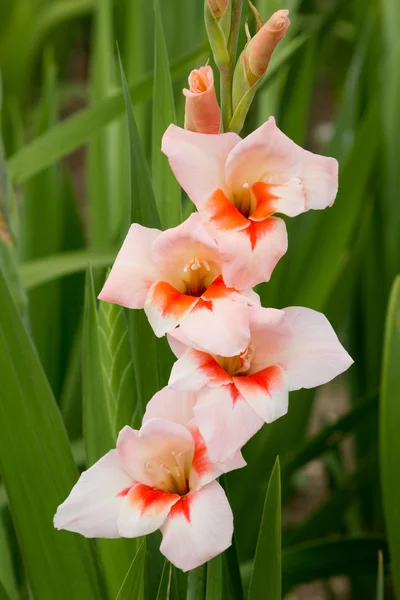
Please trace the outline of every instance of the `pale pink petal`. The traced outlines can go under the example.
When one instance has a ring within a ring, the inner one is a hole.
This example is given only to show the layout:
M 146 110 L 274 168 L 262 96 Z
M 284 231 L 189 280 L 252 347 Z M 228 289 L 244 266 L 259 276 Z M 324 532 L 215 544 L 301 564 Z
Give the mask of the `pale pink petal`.
M 214 300 L 203 300 L 204 295 L 191 313 L 185 319 L 181 325 L 182 333 L 191 341 L 191 345 L 202 348 L 208 352 L 224 356 L 233 356 L 244 351 L 248 345 L 250 337 L 248 307 L 246 299 L 241 297 L 236 291 L 223 298 Z
M 251 362 L 250 374 L 256 373 L 272 365 L 278 365 L 285 366 L 285 357 L 286 349 L 290 343 L 292 338 L 292 333 L 287 321 L 283 310 L 268 308 L 264 308 L 260 306 L 253 306 L 249 309 L 251 337 L 251 345 L 253 349 L 253 354 Z
M 111 450 L 91 467 L 87 471 L 83 472 L 66 500 L 58 508 L 54 520 L 54 526 L 58 529 L 63 529 L 84 535 L 86 537 L 119 538 L 120 534 L 118 530 L 118 516 L 124 501 L 124 495 L 134 483 L 131 477 L 121 467 L 116 450 Z
M 275 213 L 280 213 L 292 217 L 302 213 L 306 210 L 303 186 L 299 178 L 294 178 L 284 184 L 280 185 L 274 185 L 262 182 L 254 183 L 251 189 L 257 201 L 257 209 L 249 216 L 249 220 L 260 221 Z
M 215 462 L 211 461 L 205 441 L 198 428 L 194 421 L 188 425 L 194 439 L 195 449 L 192 464 L 192 468 L 190 478 L 190 489 L 199 489 L 222 474 L 239 468 L 243 468 L 246 464 L 240 451 L 238 451 L 229 459 L 224 462 Z
M 168 463 L 171 452 L 187 453 L 194 449 L 193 440 L 191 434 L 184 426 L 165 419 L 154 418 L 145 422 L 140 431 L 136 431 L 127 426 L 122 429 L 118 437 L 117 444 L 118 457 L 123 468 L 135 481 L 151 487 L 157 486 L 159 473 L 160 460 Z M 150 470 L 148 466 L 154 458 L 158 464 L 153 465 Z
M 274 421 L 287 413 L 288 409 L 288 380 L 286 372 L 282 367 L 276 366 L 272 366 L 252 375 L 239 377 L 233 377 L 234 384 L 253 409 L 265 422 L 270 423 Z
M 299 178 L 301 169 L 301 149 L 276 127 L 274 118 L 270 117 L 268 121 L 240 142 L 230 153 L 226 163 L 226 180 L 229 187 L 236 193 L 240 193 L 244 186 L 253 184 L 261 181 L 274 184 L 284 184 L 295 178 Z
M 165 521 L 171 509 L 180 499 L 179 495 L 163 491 L 141 484 L 135 484 L 128 492 L 125 497 L 118 518 L 118 530 L 121 537 L 130 538 L 137 537 L 149 534 L 160 528 Z
M 220 110 L 217 99 L 214 84 L 214 75 L 211 67 L 207 65 L 191 72 L 189 76 L 189 83 L 190 89 L 184 89 L 183 92 L 186 98 L 185 109 L 185 129 L 207 134 L 218 134 L 220 127 Z
M 137 224 L 132 224 L 120 250 L 105 284 L 98 298 L 104 301 L 119 304 L 126 307 L 138 309 L 143 308 L 147 294 L 153 282 L 160 278 L 160 271 L 154 263 L 151 256 L 151 247 L 161 232 L 156 229 L 150 229 Z
M 185 572 L 195 568 L 211 559 L 228 548 L 231 543 L 233 531 L 233 515 L 224 491 L 218 482 L 214 481 L 197 491 L 191 492 L 175 504 L 161 529 L 163 538 L 160 549 L 170 562 Z
M 259 222 L 252 222 L 248 228 L 241 231 L 227 234 L 218 238 L 218 245 L 223 265 L 223 275 L 226 285 L 241 289 L 250 288 L 262 282 L 267 282 L 280 258 L 284 255 L 287 249 L 287 235 L 285 223 L 280 219 L 271 217 Z
M 194 409 L 195 419 L 201 433 L 205 440 L 210 458 L 216 462 L 224 462 L 234 456 L 237 451 L 262 427 L 263 421 L 240 394 L 234 385 L 229 385 L 218 388 L 212 388 L 206 387 L 198 392 L 198 399 Z
M 155 263 L 159 267 L 170 277 L 181 280 L 185 275 L 184 269 L 196 258 L 201 262 L 206 261 L 212 278 L 209 283 L 221 272 L 221 268 L 219 255 L 216 243 L 207 231 L 203 224 L 201 217 L 198 213 L 193 213 L 188 219 L 178 226 L 162 232 L 152 246 L 152 257 Z M 173 281 L 173 279 L 168 279 L 168 281 Z
M 157 392 L 147 404 L 145 413 L 143 419 L 143 423 L 154 418 L 160 418 L 169 420 L 184 426 L 185 426 L 194 418 L 193 408 L 197 398 L 196 394 L 189 392 L 179 392 L 169 387 L 164 387 L 161 391 Z
M 172 169 L 178 181 L 189 197 L 198 208 L 218 189 L 222 189 L 227 195 L 229 192 L 225 180 L 225 163 L 230 152 L 241 139 L 236 133 L 214 134 L 204 134 L 187 131 L 171 124 L 162 138 L 162 151 L 167 155 Z
M 197 297 L 184 295 L 166 281 L 158 281 L 152 285 L 147 296 L 144 309 L 151 326 L 158 337 L 161 337 L 181 323 L 194 307 L 198 301 Z
M 306 210 L 313 209 L 324 209 L 334 203 L 338 189 L 338 163 L 336 159 L 319 155 L 303 150 L 302 153 L 302 168 L 300 177 L 302 181 L 305 198 L 305 206 Z
M 185 352 L 173 365 L 168 385 L 178 391 L 197 391 L 206 385 L 213 387 L 217 387 L 231 383 L 232 379 L 218 363 L 212 355 L 188 347 Z
M 353 361 L 341 344 L 328 320 L 322 313 L 304 307 L 289 307 L 284 309 L 285 319 L 292 332 L 292 339 L 285 350 L 285 355 L 282 359 L 282 363 L 288 374 L 290 391 L 302 388 L 311 388 L 326 383 L 345 371 L 350 367 Z

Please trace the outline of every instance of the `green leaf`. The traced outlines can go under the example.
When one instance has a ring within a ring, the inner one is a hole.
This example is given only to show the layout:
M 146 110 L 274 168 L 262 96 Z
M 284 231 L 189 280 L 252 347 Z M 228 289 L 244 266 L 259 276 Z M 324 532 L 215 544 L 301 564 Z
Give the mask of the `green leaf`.
M 159 0 L 153 0 L 156 33 L 155 38 L 155 55 L 152 130 L 152 172 L 155 194 L 162 227 L 167 228 L 177 226 L 181 221 L 181 196 L 180 187 L 169 165 L 168 159 L 161 151 L 161 140 L 166 130 L 171 123 L 176 123 L 175 109 L 170 71 L 162 21 L 160 11 Z
M 203 565 L 190 571 L 189 572 L 188 577 L 187 600 L 204 600 L 206 589 L 206 565 Z
M 52 523 L 57 506 L 64 501 L 78 477 L 63 424 L 49 386 L 32 345 L 10 296 L 3 276 L 0 271 L 0 377 L 2 384 L 2 400 L 0 404 L 0 468 L 9 500 L 13 521 L 33 594 L 38 598 L 51 598 L 55 596 L 60 599 L 97 600 L 103 597 L 98 585 L 93 558 L 87 540 L 66 532 L 56 532 Z
M 398 401 L 400 394 L 400 276 L 395 279 L 391 292 L 386 322 L 381 385 L 380 404 L 380 467 L 386 525 L 391 557 L 393 578 L 397 595 L 400 595 L 400 482 L 398 476 L 398 460 L 400 449 L 399 429 L 400 425 L 400 406 Z
M 116 597 L 116 600 L 144 600 L 144 591 L 143 586 L 146 549 L 145 541 L 142 541 L 137 551 L 126 575 L 122 585 Z
M 128 88 L 121 60 L 120 61 L 121 76 L 126 105 L 128 125 L 130 160 L 131 190 L 131 220 L 147 227 L 160 227 L 160 222 L 154 197 L 150 175 L 133 112 Z M 131 310 L 128 314 L 131 341 L 140 410 L 139 418 L 142 417 L 146 403 L 160 388 L 157 349 L 157 343 L 153 332 L 143 311 Z
M 55 279 L 80 272 L 85 271 L 89 263 L 94 267 L 105 267 L 109 266 L 114 262 L 117 251 L 111 250 L 102 252 L 86 250 L 64 252 L 40 259 L 23 262 L 20 268 L 22 280 L 23 284 L 28 291 Z
M 11 600 L 17 600 L 18 596 L 16 577 L 13 564 L 12 547 L 8 529 L 7 528 L 7 513 L 0 509 L 0 588 L 0 600 L 2 599 L 1 586 L 4 588 L 3 596 L 8 598 Z
M 377 600 L 384 600 L 384 572 L 383 555 L 381 550 L 379 550 L 378 553 L 378 565 L 377 588 Z
M 35 25 L 36 30 L 35 34 L 38 43 L 39 42 L 54 29 L 65 22 L 76 18 L 91 12 L 95 4 L 95 0 L 62 0 L 64 1 L 55 2 L 45 7 L 37 19 Z
M 385 557 L 385 562 L 388 562 L 385 539 L 373 536 L 362 536 L 351 538 L 341 538 L 337 540 L 323 540 L 311 543 L 295 546 L 284 551 L 282 556 L 283 562 L 283 595 L 296 585 L 319 579 L 324 579 L 339 575 L 345 575 L 349 576 L 361 574 L 368 574 L 376 568 L 376 560 L 377 552 L 382 549 Z
M 223 556 L 219 555 L 207 563 L 206 595 L 204 600 L 223 600 L 223 562 L 222 557 Z
M 281 600 L 282 575 L 281 572 L 281 492 L 280 469 L 279 457 L 277 457 L 270 479 L 265 502 L 257 545 L 252 575 L 249 592 L 248 600 L 264 600 L 267 595 L 270 600 Z
M 110 395 L 104 380 L 101 358 L 99 338 L 100 334 L 94 288 L 93 275 L 90 267 L 87 273 L 83 335 L 83 391 L 84 413 L 84 432 L 88 463 L 90 466 L 115 446 L 116 438 L 114 430 L 115 401 Z M 120 587 L 136 547 L 136 540 L 114 540 L 100 539 L 96 541 L 101 559 L 110 595 L 114 597 Z
M 97 105 L 92 107 L 86 108 L 53 127 L 50 131 L 42 135 L 23 148 L 10 158 L 9 165 L 11 179 L 16 184 L 21 184 L 40 171 L 53 164 L 58 160 L 78 148 L 88 140 L 92 134 L 123 114 L 125 106 L 123 91 L 110 95 Z M 203 42 L 199 47 L 183 56 L 172 64 L 171 73 L 174 79 L 185 73 L 198 60 L 206 53 L 206 46 Z M 136 104 L 151 97 L 153 84 L 153 74 L 150 74 L 137 83 L 130 86 L 130 92 Z
M 294 259 L 293 266 L 297 272 L 297 276 L 291 279 L 289 288 L 286 296 L 292 304 L 307 306 L 317 309 L 323 308 L 333 290 L 338 279 L 346 263 L 346 255 L 351 249 L 353 240 L 352 235 L 358 223 L 365 198 L 365 194 L 373 162 L 376 157 L 378 148 L 378 137 L 377 133 L 379 104 L 376 102 L 371 104 L 357 132 L 353 147 L 342 171 L 340 188 L 337 198 L 333 207 L 316 216 L 315 229 L 308 237 L 307 243 L 309 251 L 305 256 L 302 252 L 300 263 Z M 318 246 L 318 260 L 315 260 L 315 250 Z M 358 177 L 353 177 L 356 172 Z
M 98 315 L 99 325 L 99 336 L 100 352 L 103 371 L 103 377 L 106 383 L 113 402 L 113 417 L 114 433 L 116 434 L 126 425 L 130 425 L 134 422 L 139 423 L 135 416 L 138 411 L 138 405 L 136 396 L 137 392 L 134 374 L 134 368 L 129 337 L 128 322 L 126 316 L 126 312 L 121 306 L 105 302 L 100 302 Z
M 166 558 L 164 564 L 163 569 L 158 591 L 156 600 L 170 600 L 170 594 L 172 582 L 172 566 Z
M 12 600 L 11 598 L 8 594 L 1 581 L 0 579 L 0 600 Z

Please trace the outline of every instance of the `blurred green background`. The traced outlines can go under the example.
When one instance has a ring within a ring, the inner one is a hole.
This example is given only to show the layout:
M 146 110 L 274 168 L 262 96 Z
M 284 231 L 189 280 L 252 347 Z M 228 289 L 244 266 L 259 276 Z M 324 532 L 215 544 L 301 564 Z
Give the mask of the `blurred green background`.
M 52 529 L 52 515 L 77 478 L 77 472 L 113 446 L 116 432 L 127 422 L 139 423 L 146 400 L 166 383 L 173 358 L 164 340 L 156 341 L 143 316 L 109 305 L 96 306 L 95 296 L 132 219 L 149 226 L 173 227 L 194 208 L 180 191 L 160 150 L 161 135 L 172 120 L 183 126 L 183 89 L 190 71 L 213 59 L 205 35 L 202 0 L 73 0 L 0 0 L 1 120 L 3 147 L 0 151 L 0 427 L 0 600 L 115 599 L 137 548 L 136 541 L 89 542 Z M 313 151 L 337 157 L 340 164 L 340 189 L 334 208 L 288 220 L 289 248 L 269 283 L 258 287 L 264 306 L 303 305 L 326 313 L 356 363 L 346 375 L 321 389 L 291 393 L 289 414 L 261 431 L 243 450 L 249 467 L 228 475 L 224 483 L 234 511 L 236 531 L 235 547 L 207 568 L 208 580 L 221 582 L 217 593 L 208 586 L 200 598 L 238 600 L 246 598 L 270 473 L 278 454 L 281 462 L 282 557 L 274 547 L 258 560 L 282 564 L 282 594 L 288 599 L 364 600 L 400 598 L 400 285 L 396 277 L 400 271 L 400 3 L 396 0 L 287 0 L 254 0 L 264 20 L 279 8 L 289 8 L 292 26 L 278 48 L 246 121 L 245 134 L 274 114 L 281 129 L 297 143 Z M 144 586 L 118 598 L 166 599 L 156 533 L 147 540 L 144 568 Z M 137 127 L 127 126 L 117 44 L 130 90 Z M 186 599 L 186 577 L 172 570 L 171 600 Z M 250 598 L 279 598 L 266 588 Z M 254 31 L 253 15 L 245 5 L 243 18 Z

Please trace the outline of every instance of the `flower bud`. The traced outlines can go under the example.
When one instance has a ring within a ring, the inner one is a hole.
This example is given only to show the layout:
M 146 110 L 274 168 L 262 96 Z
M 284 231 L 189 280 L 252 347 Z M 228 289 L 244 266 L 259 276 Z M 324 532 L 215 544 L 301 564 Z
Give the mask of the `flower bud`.
M 245 100 L 245 105 L 241 107 L 241 111 L 246 113 L 254 96 L 256 85 L 266 71 L 273 52 L 279 42 L 285 35 L 290 23 L 288 10 L 280 10 L 274 13 L 268 21 L 262 25 L 262 21 L 254 7 L 251 7 L 257 18 L 258 30 L 255 36 L 248 41 L 238 60 L 234 73 L 233 82 L 233 107 L 235 111 L 242 99 Z
M 271 17 L 261 28 L 257 33 L 250 41 L 247 45 L 244 51 L 246 55 L 247 63 L 247 67 L 253 77 L 258 79 L 265 73 L 271 58 L 273 52 L 279 41 L 283 39 L 290 24 L 289 15 L 289 10 L 277 10 Z
M 207 0 L 210 9 L 214 15 L 218 19 L 224 14 L 228 7 L 229 1 L 230 0 Z
M 206 66 L 191 72 L 189 76 L 189 89 L 182 90 L 186 98 L 185 115 L 185 129 L 199 133 L 214 134 L 219 133 L 220 127 L 220 110 L 215 92 L 213 71 L 210 66 Z

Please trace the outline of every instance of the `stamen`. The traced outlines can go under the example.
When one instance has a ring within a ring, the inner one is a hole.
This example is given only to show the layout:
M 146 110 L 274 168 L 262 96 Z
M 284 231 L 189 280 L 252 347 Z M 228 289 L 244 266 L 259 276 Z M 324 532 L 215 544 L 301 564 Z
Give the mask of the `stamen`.
M 249 185 L 246 181 L 246 183 L 244 183 L 242 187 L 243 187 L 244 190 L 248 190 L 249 189 Z

